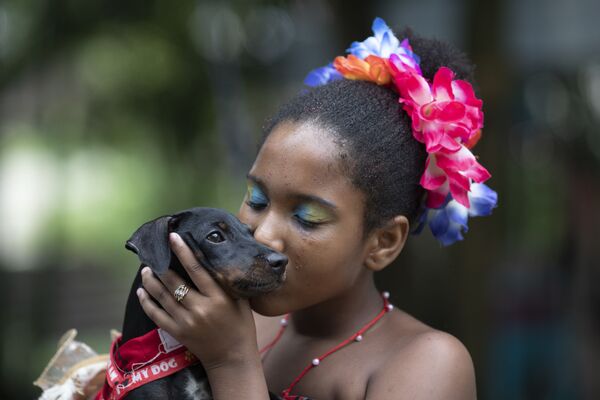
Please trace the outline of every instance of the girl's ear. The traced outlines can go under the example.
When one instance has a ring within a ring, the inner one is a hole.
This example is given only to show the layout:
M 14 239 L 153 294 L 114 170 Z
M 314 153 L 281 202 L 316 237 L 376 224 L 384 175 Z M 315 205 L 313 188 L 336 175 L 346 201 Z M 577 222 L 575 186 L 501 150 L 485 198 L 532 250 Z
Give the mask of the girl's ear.
M 368 236 L 364 265 L 369 269 L 373 271 L 377 271 L 381 270 L 390 264 L 401 252 L 407 239 L 409 232 L 409 224 L 408 219 L 404 216 L 398 215 L 388 221 L 383 227 L 377 228 Z

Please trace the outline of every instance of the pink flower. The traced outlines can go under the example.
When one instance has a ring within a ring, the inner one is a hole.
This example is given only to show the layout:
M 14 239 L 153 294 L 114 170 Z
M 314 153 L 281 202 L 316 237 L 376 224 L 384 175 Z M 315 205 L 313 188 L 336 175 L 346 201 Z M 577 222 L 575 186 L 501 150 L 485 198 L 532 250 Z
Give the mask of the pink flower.
M 421 72 L 419 65 L 412 59 L 402 54 L 391 54 L 389 58 L 390 73 L 394 78 L 400 75 L 408 73 L 413 73 L 420 76 Z M 407 40 L 405 39 L 407 46 L 409 46 Z
M 428 190 L 427 207 L 438 208 L 444 204 L 449 193 L 459 203 L 468 208 L 469 204 L 468 195 L 472 182 L 481 183 L 490 178 L 489 172 L 479 164 L 469 149 L 475 145 L 480 136 L 483 124 L 482 101 L 476 97 L 471 85 L 466 81 L 454 80 L 454 73 L 446 67 L 441 67 L 435 75 L 431 86 L 423 76 L 413 70 L 399 59 L 390 59 L 390 67 L 394 82 L 400 94 L 400 100 L 404 109 L 411 117 L 414 138 L 425 144 L 428 154 L 425 172 L 421 179 L 421 185 Z
M 415 138 L 426 145 L 428 153 L 443 151 L 455 152 L 459 150 L 462 144 L 470 143 L 477 136 L 483 125 L 482 101 L 475 97 L 472 87 L 468 82 L 460 80 L 453 80 L 455 74 L 449 69 L 443 66 L 437 71 L 431 86 L 423 76 L 413 72 L 408 68 L 397 68 L 407 66 L 403 63 L 391 62 L 391 67 L 395 84 L 401 95 L 401 100 L 407 113 L 411 116 L 414 134 Z
M 472 182 L 481 183 L 485 181 L 491 177 L 488 171 L 478 163 L 474 156 L 467 147 L 461 145 L 458 151 L 451 153 L 440 152 L 436 153 L 430 153 L 427 159 L 425 171 L 421 178 L 420 182 L 423 187 L 429 191 L 427 198 L 426 206 L 430 208 L 438 208 L 443 205 L 449 192 L 457 202 L 468 208 L 470 207 L 468 195 Z

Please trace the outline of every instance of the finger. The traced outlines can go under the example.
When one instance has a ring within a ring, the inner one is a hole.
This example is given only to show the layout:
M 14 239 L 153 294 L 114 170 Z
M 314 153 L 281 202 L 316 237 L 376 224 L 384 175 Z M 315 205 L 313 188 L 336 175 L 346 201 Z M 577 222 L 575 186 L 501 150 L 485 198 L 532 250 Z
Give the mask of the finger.
M 171 317 L 176 321 L 182 321 L 184 312 L 185 312 L 185 308 L 178 304 L 174 296 L 174 291 L 167 288 L 152 272 L 149 267 L 144 267 L 141 272 L 143 285 L 148 294 L 154 298 Z M 183 300 L 190 301 L 188 298 L 193 297 L 195 292 L 191 290 L 186 295 Z
M 174 271 L 169 269 L 163 274 L 158 276 L 159 279 L 170 294 L 171 299 L 176 303 L 175 292 L 181 285 L 185 285 L 188 289 L 188 293 L 184 295 L 183 299 L 178 302 L 183 305 L 188 310 L 192 308 L 193 304 L 197 304 L 198 301 L 201 301 L 200 294 L 193 286 L 185 281 Z M 149 275 L 156 279 L 156 276 L 151 273 L 150 270 Z M 142 274 L 142 280 L 145 273 L 143 269 Z M 169 299 L 168 303 L 172 303 Z
M 210 275 L 183 240 L 178 234 L 171 232 L 169 237 L 171 248 L 178 258 L 200 293 L 208 296 L 225 293 L 217 283 Z
M 174 319 L 164 310 L 157 306 L 148 293 L 142 288 L 138 288 L 136 292 L 143 310 L 150 319 L 159 327 L 175 335 L 176 336 L 178 326 Z

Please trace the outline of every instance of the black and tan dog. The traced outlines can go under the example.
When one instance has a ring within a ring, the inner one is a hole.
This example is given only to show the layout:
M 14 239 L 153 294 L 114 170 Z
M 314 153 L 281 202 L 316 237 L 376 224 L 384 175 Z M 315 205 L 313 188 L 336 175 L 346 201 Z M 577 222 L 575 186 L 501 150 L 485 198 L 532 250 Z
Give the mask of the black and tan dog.
M 257 242 L 254 238 L 250 229 L 230 214 L 222 210 L 210 208 L 192 208 L 173 215 L 160 217 L 141 226 L 126 243 L 126 248 L 136 253 L 142 264 L 135 277 L 127 303 L 120 344 L 122 346 L 129 340 L 143 335 L 158 327 L 145 315 L 135 291 L 142 285 L 141 268 L 146 265 L 150 267 L 156 275 L 160 275 L 170 268 L 187 281 L 189 287 L 193 287 L 192 282 L 175 255 L 171 252 L 168 241 L 169 232 L 177 232 L 190 248 L 201 263 L 228 293 L 241 297 L 250 297 L 276 289 L 281 285 L 284 279 L 287 257 Z M 127 399 L 212 399 L 204 370 L 199 363 L 168 376 L 136 388 L 127 395 Z

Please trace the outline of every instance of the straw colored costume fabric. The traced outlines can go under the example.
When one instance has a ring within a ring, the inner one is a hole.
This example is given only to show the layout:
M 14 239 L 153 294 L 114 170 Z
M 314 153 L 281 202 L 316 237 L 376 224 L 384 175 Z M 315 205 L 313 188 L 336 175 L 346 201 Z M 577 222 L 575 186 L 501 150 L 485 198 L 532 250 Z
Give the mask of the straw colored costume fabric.
M 75 340 L 77 333 L 76 329 L 71 329 L 63 335 L 59 341 L 57 351 L 34 384 L 43 390 L 39 400 L 78 400 L 92 398 L 103 385 L 108 358 L 107 354 L 99 355 L 86 344 Z M 111 331 L 112 336 L 116 334 Z

